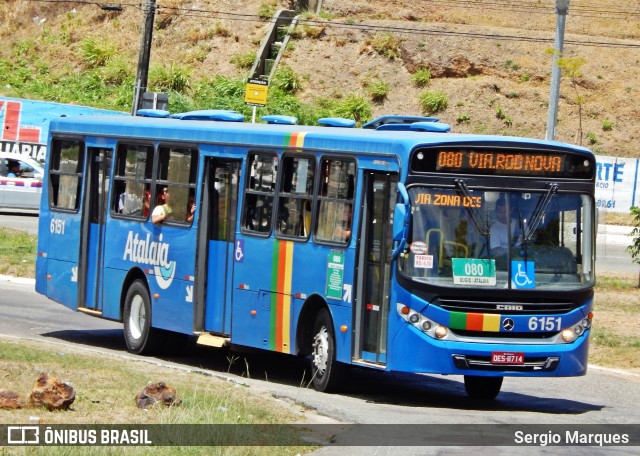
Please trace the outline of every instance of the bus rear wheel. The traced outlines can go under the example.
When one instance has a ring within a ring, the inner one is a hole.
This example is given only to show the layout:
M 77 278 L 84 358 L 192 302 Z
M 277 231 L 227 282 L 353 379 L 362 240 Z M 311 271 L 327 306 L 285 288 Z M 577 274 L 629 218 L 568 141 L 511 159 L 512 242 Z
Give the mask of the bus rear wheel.
M 470 376 L 464 376 L 464 385 L 468 396 L 474 399 L 491 400 L 496 398 L 500 391 L 503 381 L 503 377 L 492 377 Z
M 149 354 L 154 351 L 158 342 L 158 332 L 151 327 L 151 305 L 148 291 L 144 283 L 139 280 L 137 280 L 132 283 L 127 292 L 124 305 L 124 335 L 128 351 L 135 354 Z
M 345 367 L 340 363 L 336 361 L 335 337 L 332 322 L 329 313 L 326 309 L 322 309 L 317 315 L 314 323 L 312 344 L 311 351 L 311 365 L 312 383 L 315 390 L 322 392 L 331 392 L 338 389 L 342 381 Z

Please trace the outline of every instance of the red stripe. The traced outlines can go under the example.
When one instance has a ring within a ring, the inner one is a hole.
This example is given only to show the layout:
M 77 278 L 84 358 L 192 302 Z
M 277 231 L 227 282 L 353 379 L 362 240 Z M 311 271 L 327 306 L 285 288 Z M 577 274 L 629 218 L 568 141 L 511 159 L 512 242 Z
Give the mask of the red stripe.
M 467 316 L 467 322 L 466 329 L 474 331 L 483 331 L 483 314 L 468 313 Z
M 277 293 L 276 302 L 276 350 L 280 352 L 283 350 L 283 315 L 285 280 L 285 273 L 286 269 L 285 266 L 287 260 L 286 255 L 286 241 L 279 242 L 278 267 Z

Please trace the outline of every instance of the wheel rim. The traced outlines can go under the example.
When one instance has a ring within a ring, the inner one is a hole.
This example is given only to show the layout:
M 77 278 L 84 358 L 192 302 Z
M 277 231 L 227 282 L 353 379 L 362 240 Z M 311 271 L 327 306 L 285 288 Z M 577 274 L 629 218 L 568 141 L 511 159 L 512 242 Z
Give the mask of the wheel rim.
M 137 340 L 141 338 L 146 321 L 146 315 L 143 298 L 139 295 L 135 295 L 132 299 L 131 304 L 131 308 L 129 316 L 129 323 L 130 333 L 133 339 Z
M 329 354 L 329 335 L 324 325 L 315 336 L 313 343 L 313 353 L 312 358 L 313 364 L 317 370 L 317 374 L 320 376 L 324 375 L 325 371 L 326 371 Z

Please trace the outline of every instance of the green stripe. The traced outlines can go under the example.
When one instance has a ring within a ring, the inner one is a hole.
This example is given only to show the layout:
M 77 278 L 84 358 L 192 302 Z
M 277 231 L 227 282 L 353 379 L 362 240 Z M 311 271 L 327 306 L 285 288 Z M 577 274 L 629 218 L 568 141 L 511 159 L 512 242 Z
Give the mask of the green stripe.
M 270 328 L 269 347 L 271 350 L 275 350 L 277 314 L 277 302 L 276 304 L 277 293 L 273 292 L 277 290 L 278 272 L 280 244 L 280 240 L 276 240 L 273 244 L 274 248 L 272 258 L 271 283 L 270 304 Z
M 288 133 L 284 135 L 284 146 L 289 146 L 291 141 L 291 138 L 292 134 L 290 133 Z
M 466 329 L 466 325 L 467 315 L 466 313 L 456 312 L 451 312 L 450 318 L 450 322 L 449 327 L 453 329 Z

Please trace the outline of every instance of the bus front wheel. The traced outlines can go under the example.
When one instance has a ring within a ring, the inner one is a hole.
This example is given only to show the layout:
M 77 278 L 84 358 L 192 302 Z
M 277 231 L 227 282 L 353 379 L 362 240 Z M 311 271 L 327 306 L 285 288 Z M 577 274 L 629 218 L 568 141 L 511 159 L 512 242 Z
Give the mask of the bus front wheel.
M 503 380 L 503 377 L 492 377 L 470 376 L 464 376 L 464 383 L 465 389 L 469 397 L 476 399 L 491 400 L 496 398 L 500 391 Z
M 326 309 L 322 309 L 316 317 L 313 329 L 313 337 L 311 351 L 311 364 L 312 384 L 317 391 L 326 392 L 335 391 L 339 386 L 342 380 L 344 368 L 336 359 L 335 337 L 332 322 L 329 313 Z
M 148 354 L 153 351 L 157 342 L 157 332 L 151 326 L 151 305 L 148 291 L 144 283 L 137 279 L 129 288 L 125 299 L 123 321 L 124 319 L 124 335 L 128 351 L 135 354 Z

